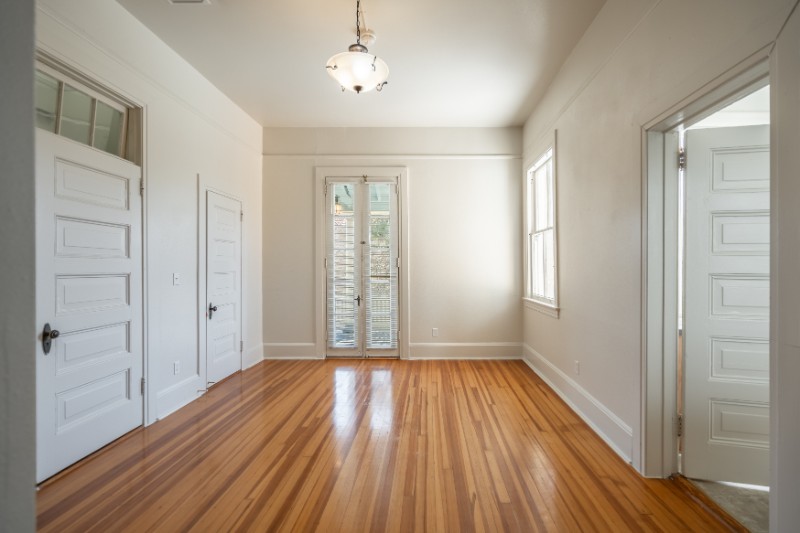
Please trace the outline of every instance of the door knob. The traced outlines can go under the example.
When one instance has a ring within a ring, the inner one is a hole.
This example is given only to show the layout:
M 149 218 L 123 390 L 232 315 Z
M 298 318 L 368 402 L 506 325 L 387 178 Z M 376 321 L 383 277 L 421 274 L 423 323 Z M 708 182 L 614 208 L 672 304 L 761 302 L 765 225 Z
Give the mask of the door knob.
M 215 306 L 211 303 L 209 303 L 208 314 L 208 318 L 211 319 L 212 319 L 213 313 L 217 311 L 218 310 L 217 306 Z
M 43 330 L 42 337 L 42 344 L 43 350 L 45 355 L 49 354 L 52 344 L 52 340 L 57 338 L 60 336 L 60 332 L 55 329 L 51 329 L 50 324 L 46 323 Z

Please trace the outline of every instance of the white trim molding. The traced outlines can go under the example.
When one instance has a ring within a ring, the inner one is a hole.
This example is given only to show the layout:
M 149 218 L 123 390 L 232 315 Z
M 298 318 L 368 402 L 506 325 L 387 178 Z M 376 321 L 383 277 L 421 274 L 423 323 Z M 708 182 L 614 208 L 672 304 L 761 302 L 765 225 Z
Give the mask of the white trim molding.
M 490 342 L 486 343 L 409 343 L 408 359 L 450 359 L 455 360 L 478 359 L 487 360 L 491 359 L 502 360 L 516 360 L 522 357 L 522 344 L 518 342 Z
M 576 382 L 527 344 L 523 344 L 523 359 L 533 371 L 547 383 L 556 393 L 563 400 L 621 457 L 630 464 L 633 445 L 633 432 L 631 427 Z
M 560 314 L 560 308 L 537 301 L 537 300 L 526 297 L 523 297 L 523 303 L 525 308 L 531 310 L 536 311 L 542 314 L 555 318 L 559 318 Z
M 264 359 L 268 360 L 291 359 L 305 359 L 320 360 L 325 358 L 321 356 L 317 353 L 317 344 L 313 342 L 307 343 L 264 343 L 263 348 Z

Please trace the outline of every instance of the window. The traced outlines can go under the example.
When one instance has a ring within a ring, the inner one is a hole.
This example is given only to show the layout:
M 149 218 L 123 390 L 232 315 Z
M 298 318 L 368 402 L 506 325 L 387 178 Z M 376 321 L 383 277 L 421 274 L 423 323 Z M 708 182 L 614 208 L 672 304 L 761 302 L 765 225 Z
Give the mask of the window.
M 125 156 L 125 138 L 127 114 L 128 109 L 118 102 L 104 98 L 89 88 L 82 86 L 76 81 L 60 77 L 58 73 L 41 65 L 36 71 L 35 86 L 35 105 L 36 109 L 35 122 L 37 127 L 118 156 Z
M 527 173 L 527 265 L 526 296 L 528 301 L 538 309 L 542 308 L 546 311 L 557 311 L 557 277 L 555 195 L 554 150 L 551 146 L 530 168 Z

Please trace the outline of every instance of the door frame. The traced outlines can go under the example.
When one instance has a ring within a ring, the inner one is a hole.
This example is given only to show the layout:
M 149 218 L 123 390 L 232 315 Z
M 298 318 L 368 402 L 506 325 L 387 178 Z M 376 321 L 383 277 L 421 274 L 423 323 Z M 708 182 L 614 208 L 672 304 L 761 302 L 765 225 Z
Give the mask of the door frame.
M 211 192 L 235 201 L 239 202 L 241 211 L 240 238 L 241 242 L 239 260 L 242 277 L 244 277 L 244 244 L 245 230 L 243 221 L 244 211 L 244 203 L 242 199 L 231 193 L 207 185 L 204 178 L 198 172 L 197 177 L 198 227 L 198 254 L 197 258 L 198 278 L 196 295 L 197 301 L 198 336 L 197 341 L 198 350 L 197 369 L 203 388 L 197 392 L 203 395 L 208 389 L 207 329 L 206 304 L 208 300 L 207 289 L 208 278 L 207 269 L 207 240 L 208 236 L 207 223 L 207 201 L 208 193 Z M 240 313 L 239 328 L 240 348 L 244 344 L 243 327 L 245 318 L 244 301 L 244 289 L 243 278 L 239 282 Z M 244 369 L 244 351 L 240 349 L 240 371 Z
M 396 177 L 398 182 L 398 246 L 399 269 L 398 278 L 399 291 L 398 298 L 398 347 L 400 359 L 407 359 L 409 351 L 410 322 L 409 317 L 409 281 L 408 240 L 409 236 L 408 225 L 408 168 L 400 166 L 354 166 L 328 167 L 315 167 L 315 196 L 314 209 L 315 231 L 314 279 L 315 297 L 315 341 L 314 354 L 316 358 L 325 359 L 327 351 L 326 326 L 326 308 L 327 304 L 325 263 L 326 257 L 326 207 L 325 196 L 326 178 L 331 177 L 377 176 Z
M 677 361 L 677 314 L 678 310 L 677 233 L 677 129 L 703 119 L 759 87 L 769 83 L 769 54 L 772 47 L 768 45 L 645 124 L 641 127 L 642 153 L 642 186 L 641 325 L 641 404 L 639 442 L 640 456 L 640 471 L 647 477 L 665 478 L 679 471 L 677 399 L 678 380 Z

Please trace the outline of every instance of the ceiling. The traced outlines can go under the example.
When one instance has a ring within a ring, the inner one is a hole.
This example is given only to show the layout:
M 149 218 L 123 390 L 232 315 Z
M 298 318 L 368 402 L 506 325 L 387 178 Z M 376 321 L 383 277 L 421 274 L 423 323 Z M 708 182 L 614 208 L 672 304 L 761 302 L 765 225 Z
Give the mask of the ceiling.
M 166 0 L 117 0 L 121 4 L 264 127 L 501 127 L 522 125 L 605 0 L 361 0 L 367 26 L 377 34 L 377 41 L 368 48 L 389 64 L 389 84 L 381 93 L 343 93 L 325 69 L 326 60 L 355 42 L 355 0 L 208 0 L 200 4 L 173 4 Z

